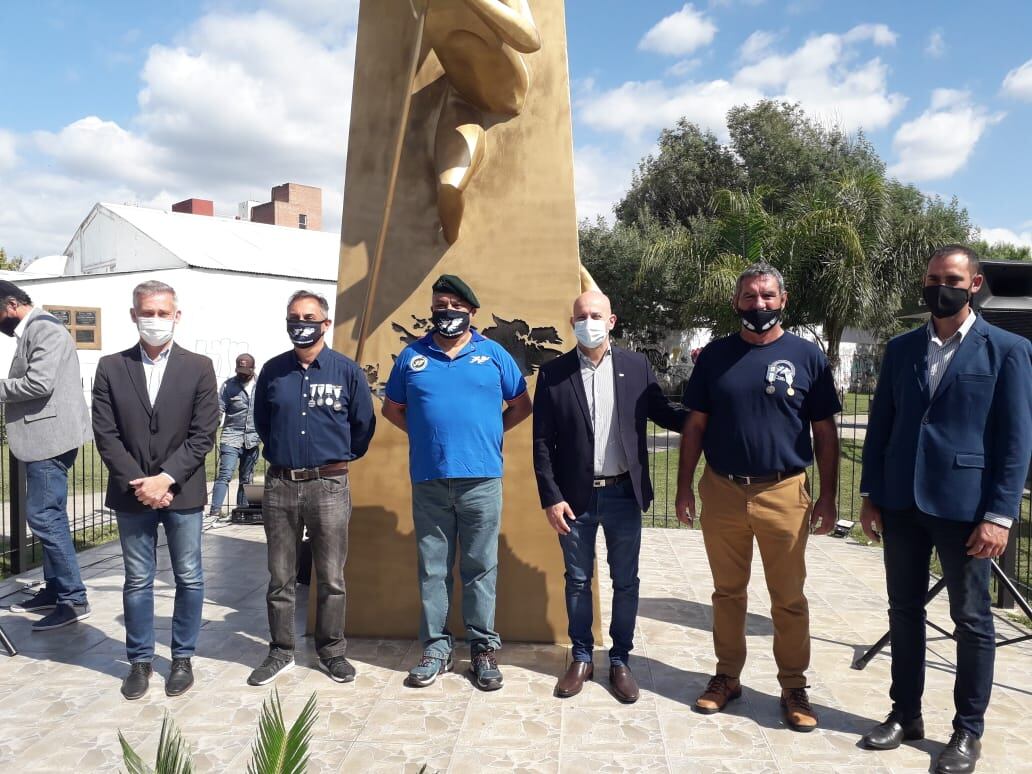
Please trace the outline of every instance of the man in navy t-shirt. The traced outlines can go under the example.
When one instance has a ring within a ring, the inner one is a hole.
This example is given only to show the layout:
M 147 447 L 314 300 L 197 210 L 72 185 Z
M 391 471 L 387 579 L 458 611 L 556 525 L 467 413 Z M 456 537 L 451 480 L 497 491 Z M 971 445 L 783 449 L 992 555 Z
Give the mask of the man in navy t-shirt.
M 410 670 L 406 683 L 413 687 L 428 687 L 440 673 L 451 670 L 453 638 L 447 627 L 453 566 L 457 552 L 463 584 L 462 609 L 476 685 L 484 691 L 500 688 L 503 680 L 494 654 L 501 642 L 494 629 L 497 552 L 502 506 L 502 435 L 530 415 L 532 405 L 520 367 L 501 346 L 479 334 L 470 324 L 480 304 L 472 289 L 455 275 L 442 275 L 432 287 L 432 332 L 409 345 L 396 360 L 386 386 L 382 415 L 409 435 L 414 527 L 417 540 L 418 572 L 422 606 L 420 628 L 424 652 L 419 664 Z
M 691 411 L 681 442 L 676 508 L 679 520 L 691 526 L 695 516 L 693 480 L 700 453 L 706 453 L 706 469 L 698 487 L 703 506 L 703 536 L 715 588 L 712 598 L 716 673 L 694 707 L 705 714 L 721 711 L 727 702 L 741 695 L 740 675 L 746 660 L 745 619 L 754 538 L 759 547 L 772 604 L 774 644 L 785 721 L 796 731 L 811 731 L 818 722 L 805 691 L 810 652 L 808 606 L 804 593 L 806 540 L 812 524 L 817 535 L 829 532 L 836 519 L 838 444 L 834 415 L 841 410 L 829 364 L 818 346 L 782 329 L 781 322 L 788 296 L 780 272 L 768 265 L 756 263 L 738 277 L 733 304 L 743 324 L 740 333 L 714 341 L 701 352 L 684 393 L 684 403 Z M 808 492 L 805 470 L 812 462 L 816 451 L 822 493 L 814 505 Z

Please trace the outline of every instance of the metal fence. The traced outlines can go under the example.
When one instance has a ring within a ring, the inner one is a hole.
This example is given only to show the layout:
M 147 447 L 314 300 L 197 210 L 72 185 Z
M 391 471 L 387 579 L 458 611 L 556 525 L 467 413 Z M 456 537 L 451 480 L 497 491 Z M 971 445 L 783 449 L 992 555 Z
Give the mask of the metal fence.
M 856 522 L 850 536 L 867 543 L 859 524 L 861 500 L 859 493 L 862 448 L 865 435 L 870 394 L 849 392 L 843 401 L 843 413 L 837 417 L 840 447 L 838 495 L 839 519 Z M 679 436 L 650 423 L 648 441 L 650 472 L 655 491 L 655 501 L 643 517 L 645 526 L 676 528 L 681 526 L 676 517 L 675 508 L 679 454 Z M 1032 600 L 1032 496 L 1027 488 L 1021 502 L 1020 520 L 1012 529 L 1008 550 L 998 562 L 1026 600 Z M 1015 606 L 1006 589 L 994 582 L 992 591 L 997 605 L 1009 608 Z M 807 473 L 812 494 L 816 496 L 820 491 L 820 481 L 814 466 Z M 696 486 L 705 464 L 700 462 L 696 474 Z M 680 401 L 680 394 L 667 396 L 671 401 Z

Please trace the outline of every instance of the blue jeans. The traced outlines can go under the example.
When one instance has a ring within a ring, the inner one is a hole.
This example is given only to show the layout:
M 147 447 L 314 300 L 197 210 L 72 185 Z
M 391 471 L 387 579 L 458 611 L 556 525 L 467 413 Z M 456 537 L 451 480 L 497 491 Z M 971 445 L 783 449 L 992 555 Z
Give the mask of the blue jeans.
M 117 512 L 117 519 L 125 569 L 125 580 L 123 588 L 123 604 L 126 632 L 127 656 L 130 663 L 152 661 L 154 654 L 154 602 L 153 585 L 156 569 L 156 553 L 159 522 L 164 527 L 176 588 L 172 624 L 171 658 L 190 658 L 194 653 L 201 623 L 204 589 L 201 555 L 203 511 L 176 511 L 164 509 L 139 513 Z
M 425 651 L 446 659 L 452 652 L 453 638 L 447 626 L 453 586 L 452 572 L 457 549 L 460 553 L 459 567 L 462 584 L 462 614 L 472 654 L 501 647 L 499 635 L 493 630 L 495 614 L 498 543 L 502 504 L 502 481 L 497 478 L 453 478 L 432 480 L 413 484 L 413 514 L 418 556 L 418 575 L 421 599 L 420 635 Z
M 33 534 L 42 546 L 43 572 L 47 591 L 54 596 L 58 604 L 81 605 L 86 604 L 86 590 L 83 583 L 70 529 L 67 511 L 67 473 L 77 457 L 78 449 L 73 449 L 53 458 L 25 463 L 27 483 L 26 520 Z
M 591 662 L 594 642 L 592 633 L 593 613 L 592 582 L 597 531 L 600 525 L 606 540 L 608 561 L 613 589 L 612 618 L 610 628 L 611 647 L 609 654 L 611 665 L 626 664 L 632 647 L 639 597 L 638 569 L 641 540 L 641 512 L 636 499 L 631 481 L 627 480 L 610 486 L 594 489 L 587 511 L 577 515 L 574 521 L 567 521 L 572 531 L 559 537 L 565 563 L 565 592 L 573 660 Z
M 236 499 L 237 506 L 245 508 L 248 504 L 243 484 L 253 483 L 253 475 L 259 455 L 259 447 L 256 446 L 250 449 L 220 444 L 219 449 L 219 466 L 212 492 L 210 507 L 211 512 L 218 512 L 222 507 L 227 495 L 230 482 L 239 463 L 239 483 Z
M 925 597 L 929 582 L 929 563 L 933 546 L 938 554 L 946 583 L 957 645 L 957 656 L 954 692 L 955 713 L 953 724 L 955 730 L 967 730 L 980 738 L 984 729 L 984 715 L 988 705 L 993 681 L 995 653 L 995 632 L 989 590 L 991 567 L 988 559 L 976 559 L 967 555 L 966 541 L 978 524 L 940 519 L 912 509 L 902 511 L 883 510 L 884 548 L 891 640 L 891 697 L 894 709 L 906 720 L 920 714 L 925 675 L 926 641 Z

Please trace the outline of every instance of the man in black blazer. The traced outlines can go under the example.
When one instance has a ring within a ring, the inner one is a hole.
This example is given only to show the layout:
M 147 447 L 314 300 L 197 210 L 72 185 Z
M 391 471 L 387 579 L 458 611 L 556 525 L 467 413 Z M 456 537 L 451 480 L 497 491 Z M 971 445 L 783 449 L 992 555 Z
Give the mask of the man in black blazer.
M 130 671 L 121 688 L 126 699 L 138 699 L 147 692 L 154 653 L 154 584 L 158 523 L 164 526 L 176 587 L 172 628 L 172 664 L 165 691 L 170 697 L 185 693 L 193 684 L 191 661 L 199 632 L 204 591 L 201 555 L 202 512 L 207 500 L 204 459 L 213 446 L 219 418 L 217 383 L 210 359 L 186 350 L 171 341 L 180 315 L 174 290 L 163 282 L 149 281 L 134 288 L 131 316 L 140 333 L 139 343 L 121 353 L 105 356 L 98 362 L 93 391 L 93 427 L 97 449 L 109 472 L 105 504 L 116 512 L 125 568 L 123 601 Z
M 534 399 L 533 444 L 535 469 L 541 502 L 550 525 L 557 531 L 566 566 L 566 599 L 573 661 L 556 685 L 556 695 L 565 698 L 579 693 L 585 680 L 592 678 L 592 580 L 597 529 L 603 527 L 613 587 L 610 662 L 610 683 L 617 699 L 630 704 L 638 699 L 638 688 L 627 664 L 632 644 L 638 604 L 638 565 L 641 535 L 641 515 L 653 499 L 646 447 L 646 419 L 674 432 L 681 430 L 689 412 L 666 401 L 645 356 L 612 345 L 608 336 L 616 321 L 608 298 L 598 291 L 584 293 L 574 301 L 572 323 L 578 343 L 576 348 L 541 367 Z

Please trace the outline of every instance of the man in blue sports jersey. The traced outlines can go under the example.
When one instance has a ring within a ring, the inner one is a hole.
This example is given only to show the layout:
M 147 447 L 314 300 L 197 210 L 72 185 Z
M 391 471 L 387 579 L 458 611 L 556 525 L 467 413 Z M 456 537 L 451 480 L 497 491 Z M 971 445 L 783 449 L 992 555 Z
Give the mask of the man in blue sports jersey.
M 470 324 L 480 304 L 472 289 L 456 275 L 442 275 L 432 287 L 432 332 L 409 345 L 398 357 L 388 380 L 382 415 L 409 435 L 414 525 L 417 542 L 419 584 L 422 604 L 420 630 L 424 653 L 418 665 L 411 669 L 405 683 L 415 688 L 431 685 L 440 673 L 452 670 L 453 635 L 446 628 L 452 588 L 452 568 L 457 550 L 463 588 L 462 611 L 471 653 L 471 670 L 479 689 L 496 690 L 503 685 L 495 654 L 502 643 L 494 630 L 497 552 L 502 506 L 502 434 L 529 416 L 533 407 L 519 366 L 500 345 L 482 336 Z

